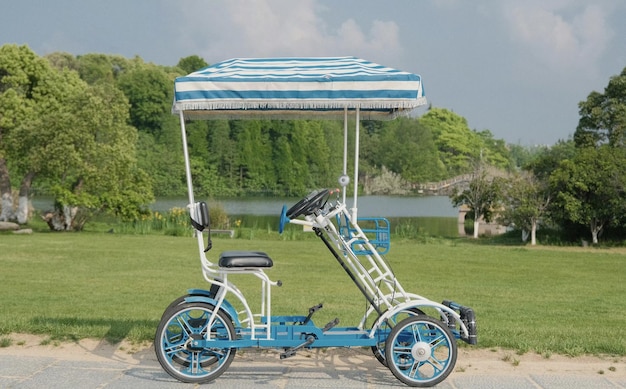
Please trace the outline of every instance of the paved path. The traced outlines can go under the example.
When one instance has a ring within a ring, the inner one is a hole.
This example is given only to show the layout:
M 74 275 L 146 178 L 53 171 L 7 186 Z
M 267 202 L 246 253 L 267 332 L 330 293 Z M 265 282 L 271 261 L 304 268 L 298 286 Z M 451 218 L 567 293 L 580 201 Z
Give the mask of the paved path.
M 405 387 L 365 349 L 333 350 L 306 350 L 287 360 L 279 360 L 278 352 L 258 350 L 240 352 L 228 370 L 213 383 L 202 385 L 183 384 L 171 378 L 160 367 L 152 350 L 146 346 L 140 350 L 125 348 L 114 350 L 110 347 L 94 347 L 58 345 L 50 346 L 0 348 L 0 388 L 129 388 L 140 389 L 213 387 L 218 388 L 335 388 L 382 388 Z M 436 388 L 550 389 L 557 388 L 569 389 L 584 388 L 602 389 L 626 388 L 626 359 L 612 359 L 584 361 L 564 365 L 558 361 L 537 357 L 533 360 L 516 361 L 514 356 L 490 355 L 488 349 L 478 353 L 461 350 L 455 371 Z

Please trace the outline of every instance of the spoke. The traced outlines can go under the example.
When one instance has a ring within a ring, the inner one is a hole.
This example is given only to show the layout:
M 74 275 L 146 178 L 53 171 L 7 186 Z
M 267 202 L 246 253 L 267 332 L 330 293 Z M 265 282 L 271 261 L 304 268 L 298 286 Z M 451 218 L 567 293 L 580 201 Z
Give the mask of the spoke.
M 430 344 L 433 349 L 436 348 L 440 347 L 443 344 L 448 344 L 447 339 L 442 333 L 440 336 L 434 339 L 430 342 Z
M 445 364 L 433 357 L 431 357 L 427 362 L 433 367 L 435 371 L 435 375 L 437 375 L 444 370 L 445 366 Z
M 412 324 L 411 329 L 414 341 L 417 342 L 421 341 L 422 339 L 422 335 L 420 329 L 420 324 L 417 323 L 413 325 Z
M 412 349 L 410 346 L 398 345 L 394 345 L 393 349 L 394 353 L 401 354 L 410 354 Z
M 422 364 L 421 362 L 417 361 L 415 361 L 412 365 L 409 373 L 408 376 L 413 378 L 416 379 L 421 379 L 421 374 L 419 374 L 419 369 Z
M 190 364 L 189 368 L 192 374 L 197 374 L 202 370 L 200 362 L 200 353 L 196 352 L 192 352 L 191 354 L 190 352 Z
M 164 352 L 168 355 L 173 355 L 185 350 L 185 344 L 182 342 L 177 344 L 171 345 L 168 347 L 164 348 Z
M 190 326 L 188 322 L 189 318 L 187 314 L 185 319 L 182 314 L 176 316 L 176 320 L 181 327 L 182 331 L 188 336 L 186 337 L 190 337 L 192 333 Z

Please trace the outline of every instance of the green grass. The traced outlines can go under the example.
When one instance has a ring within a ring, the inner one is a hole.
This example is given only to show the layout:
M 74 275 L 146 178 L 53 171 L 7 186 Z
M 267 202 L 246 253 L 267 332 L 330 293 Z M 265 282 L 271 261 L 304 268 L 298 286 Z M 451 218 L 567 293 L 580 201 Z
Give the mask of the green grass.
M 520 353 L 534 351 L 544 355 L 555 353 L 569 355 L 592 354 L 626 355 L 626 257 L 623 249 L 539 248 L 482 244 L 462 239 L 403 240 L 393 241 L 387 258 L 406 290 L 436 300 L 451 299 L 475 309 L 478 320 L 479 347 L 513 349 Z M 149 235 L 125 235 L 89 232 L 77 233 L 55 233 L 37 232 L 32 235 L 0 234 L 0 337 L 19 332 L 47 335 L 54 339 L 97 338 L 115 342 L 125 339 L 135 342 L 151 341 L 161 315 L 168 303 L 192 287 L 209 288 L 202 278 L 195 239 L 188 237 Z M 314 239 L 294 240 L 214 237 L 214 248 L 208 255 L 214 258 L 223 250 L 262 250 L 270 254 L 276 264 L 267 272 L 273 280 L 283 280 L 283 287 L 273 289 L 273 314 L 306 314 L 310 306 L 324 302 L 324 308 L 313 318 L 319 326 L 339 316 L 344 326 L 356 325 L 365 309 L 364 299 L 321 242 Z M 256 296 L 260 290 L 257 278 L 242 276 L 235 280 L 247 295 Z

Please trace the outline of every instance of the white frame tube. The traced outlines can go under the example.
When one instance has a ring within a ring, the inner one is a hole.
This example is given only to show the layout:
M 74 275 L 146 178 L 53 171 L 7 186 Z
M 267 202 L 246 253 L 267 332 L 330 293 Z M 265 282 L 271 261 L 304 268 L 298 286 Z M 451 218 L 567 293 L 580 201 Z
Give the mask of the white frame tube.
M 347 168 L 348 146 L 348 109 L 346 105 L 344 108 L 344 139 L 343 162 L 343 176 L 347 176 Z M 343 203 L 345 203 L 346 199 L 347 186 L 342 186 L 343 199 Z
M 356 109 L 355 140 L 355 145 L 354 168 L 354 195 L 352 212 L 352 216 L 353 220 L 357 221 L 357 206 L 358 190 L 359 158 L 360 119 L 360 107 L 357 106 Z

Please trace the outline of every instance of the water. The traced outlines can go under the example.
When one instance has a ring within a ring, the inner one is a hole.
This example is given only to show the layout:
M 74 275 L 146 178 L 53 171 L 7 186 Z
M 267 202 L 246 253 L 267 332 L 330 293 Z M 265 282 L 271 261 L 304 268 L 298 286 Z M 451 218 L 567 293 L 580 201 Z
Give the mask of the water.
M 420 227 L 431 234 L 439 236 L 458 236 L 458 227 L 457 223 L 458 209 L 452 206 L 449 198 L 444 196 L 403 197 L 387 196 L 362 196 L 357 199 L 358 217 L 384 217 L 389 219 L 391 228 L 405 223 Z M 217 202 L 226 212 L 230 217 L 242 220 L 245 225 L 278 225 L 279 216 L 283 205 L 291 206 L 297 202 L 300 198 L 279 198 L 256 197 L 252 198 L 225 198 L 208 201 L 212 203 Z M 150 207 L 153 211 L 166 212 L 174 208 L 186 208 L 188 201 L 187 197 L 160 198 Z M 34 208 L 38 210 L 52 209 L 52 198 L 37 197 L 32 200 Z M 353 204 L 353 198 L 351 197 L 347 199 L 349 209 Z M 197 197 L 197 201 L 206 200 Z
M 452 206 L 449 198 L 445 196 L 406 197 L 384 196 L 362 196 L 357 199 L 358 215 L 364 217 L 385 217 L 389 218 L 406 217 L 457 217 L 458 209 Z M 224 208 L 228 215 L 279 215 L 283 206 L 289 207 L 297 202 L 299 198 L 262 198 L 226 198 L 214 200 Z M 186 197 L 160 199 L 150 207 L 154 211 L 163 212 L 175 207 L 184 208 L 189 201 Z M 347 201 L 349 209 L 353 204 L 353 198 L 349 198 Z

